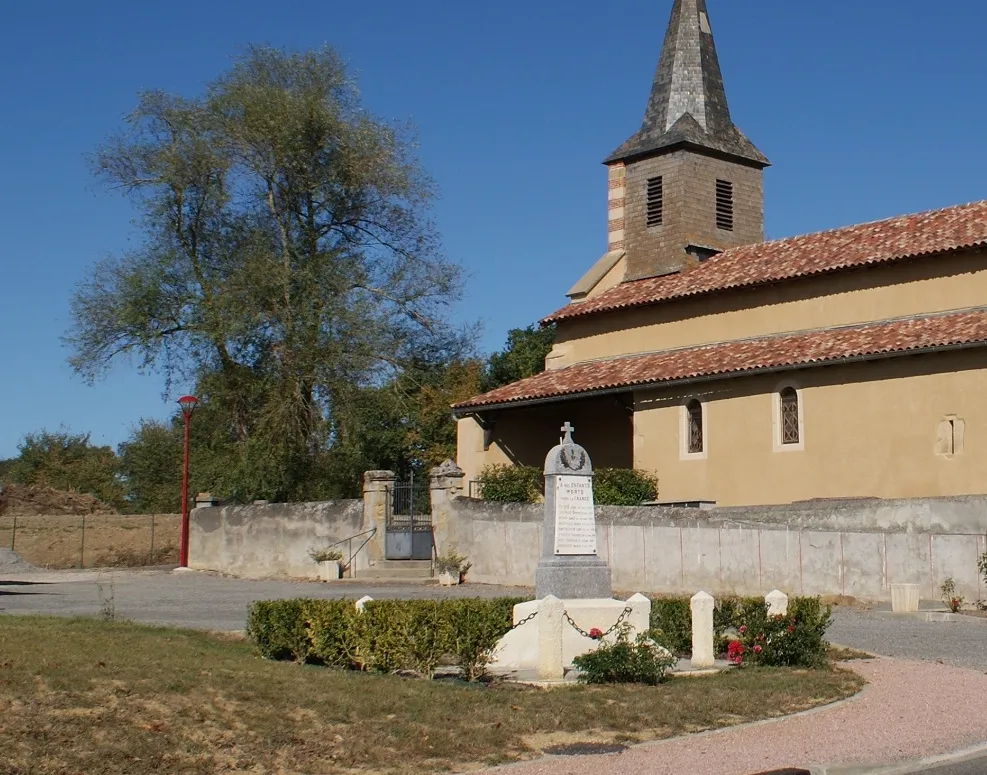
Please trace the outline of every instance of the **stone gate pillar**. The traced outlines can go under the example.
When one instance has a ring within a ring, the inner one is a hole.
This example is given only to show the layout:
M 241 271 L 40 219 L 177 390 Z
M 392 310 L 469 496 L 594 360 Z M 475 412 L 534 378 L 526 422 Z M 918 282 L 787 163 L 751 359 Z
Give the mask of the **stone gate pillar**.
M 384 559 L 385 535 L 385 527 L 389 493 L 393 491 L 395 480 L 395 474 L 391 471 L 365 471 L 363 486 L 363 516 L 362 531 L 369 531 L 376 528 L 377 532 L 369 541 L 365 550 L 370 563 L 376 563 Z
M 470 546 L 458 546 L 466 537 L 459 535 L 452 507 L 452 500 L 462 494 L 465 474 L 453 461 L 449 460 L 430 471 L 430 495 L 434 543 L 437 554 L 442 555 L 456 550 L 469 552 Z

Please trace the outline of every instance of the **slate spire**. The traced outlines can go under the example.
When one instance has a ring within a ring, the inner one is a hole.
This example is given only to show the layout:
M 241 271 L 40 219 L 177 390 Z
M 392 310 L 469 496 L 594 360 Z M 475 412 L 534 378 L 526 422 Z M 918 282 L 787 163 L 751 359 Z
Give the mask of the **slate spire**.
M 604 160 L 607 164 L 656 154 L 682 145 L 712 151 L 761 168 L 769 165 L 767 158 L 740 132 L 731 120 L 705 0 L 674 0 L 671 16 L 641 129 Z

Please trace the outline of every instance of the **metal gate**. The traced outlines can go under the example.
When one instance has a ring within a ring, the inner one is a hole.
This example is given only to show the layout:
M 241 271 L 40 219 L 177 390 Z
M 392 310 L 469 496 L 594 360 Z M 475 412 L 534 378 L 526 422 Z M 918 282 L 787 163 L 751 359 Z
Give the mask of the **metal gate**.
M 431 560 L 433 541 L 429 487 L 426 481 L 423 485 L 416 484 L 413 475 L 409 482 L 395 484 L 388 494 L 385 527 L 385 554 L 387 560 Z

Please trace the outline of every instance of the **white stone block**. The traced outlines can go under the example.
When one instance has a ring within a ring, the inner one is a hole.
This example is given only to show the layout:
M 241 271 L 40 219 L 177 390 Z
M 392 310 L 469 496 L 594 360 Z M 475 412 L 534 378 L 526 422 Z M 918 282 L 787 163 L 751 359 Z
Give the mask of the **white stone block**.
M 896 613 L 917 612 L 919 608 L 920 585 L 916 584 L 891 584 L 892 611 Z
M 368 602 L 372 602 L 373 598 L 369 596 L 365 596 L 355 602 L 355 606 L 358 611 L 363 612 L 365 606 Z
M 564 675 L 562 634 L 564 603 L 556 597 L 549 595 L 539 601 L 537 620 L 539 624 L 538 631 L 538 680 L 562 680 Z
M 714 598 L 706 592 L 699 592 L 691 600 L 692 622 L 692 655 L 691 664 L 693 669 L 708 669 L 714 666 L 715 657 L 713 615 L 715 604 Z
M 640 593 L 637 593 L 627 600 L 627 606 L 632 609 L 632 613 L 625 619 L 631 624 L 633 637 L 650 629 L 651 600 L 647 597 Z
M 778 590 L 774 590 L 765 596 L 765 601 L 768 607 L 768 616 L 783 616 L 787 615 L 789 598 L 785 593 Z

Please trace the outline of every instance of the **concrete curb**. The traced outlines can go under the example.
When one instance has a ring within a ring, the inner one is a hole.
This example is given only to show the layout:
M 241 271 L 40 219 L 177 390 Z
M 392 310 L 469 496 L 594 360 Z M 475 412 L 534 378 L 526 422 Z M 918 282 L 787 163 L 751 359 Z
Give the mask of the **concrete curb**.
M 987 743 L 982 743 L 959 751 L 891 765 L 839 765 L 817 766 L 809 768 L 811 775 L 909 775 L 923 773 L 929 768 L 968 761 L 987 756 Z
M 963 622 L 987 624 L 987 618 L 942 611 L 925 611 L 902 613 L 898 613 L 883 611 L 877 611 L 873 614 L 883 619 L 934 622 Z

